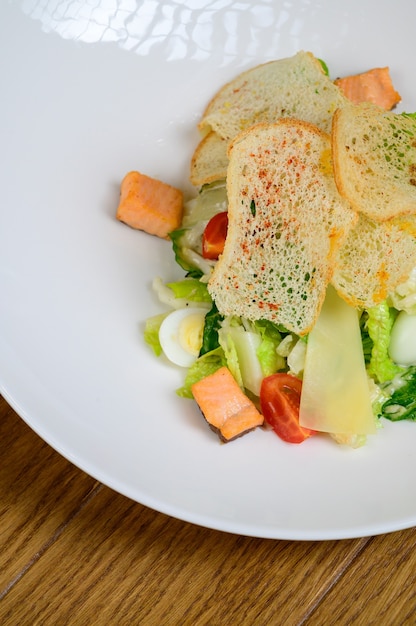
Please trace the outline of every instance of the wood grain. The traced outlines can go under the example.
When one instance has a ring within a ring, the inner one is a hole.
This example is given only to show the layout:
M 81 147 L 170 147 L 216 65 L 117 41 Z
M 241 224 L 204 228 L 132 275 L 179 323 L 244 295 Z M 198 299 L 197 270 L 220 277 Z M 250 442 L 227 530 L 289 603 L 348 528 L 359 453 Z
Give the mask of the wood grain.
M 25 425 L 1 397 L 0 410 L 0 544 L 1 548 L 0 571 L 0 599 L 5 591 L 48 546 L 59 534 L 84 501 L 87 501 L 98 485 L 93 479 L 78 470 L 56 453 Z
M 179 626 L 239 624 L 253 626 L 286 624 L 290 626 L 332 624 L 414 624 L 416 576 L 416 529 L 376 537 L 342 541 L 314 542 L 275 541 L 238 536 L 202 528 L 160 514 L 130 500 L 97 483 L 62 458 L 37 437 L 0 398 L 0 485 L 2 501 L 0 511 L 0 566 L 1 576 L 0 625 L 102 625 Z
M 357 556 L 347 570 L 313 614 L 312 624 L 324 624 L 330 610 L 335 624 L 361 624 L 377 626 L 387 624 L 404 626 L 416 625 L 416 533 L 414 528 L 403 532 L 384 535 L 372 539 Z
M 26 577 L 6 595 L 2 609 L 7 620 L 12 613 L 20 624 L 24 616 L 26 599 L 37 597 L 36 618 L 39 623 L 49 623 L 54 615 L 64 624 L 75 614 L 81 623 L 93 614 L 99 612 L 102 623 L 177 624 L 223 624 L 225 615 L 228 623 L 238 623 L 242 614 L 249 623 L 266 623 L 270 620 L 296 624 L 310 607 L 325 593 L 329 580 L 340 575 L 355 554 L 363 548 L 367 540 L 323 543 L 297 543 L 255 539 L 211 531 L 180 522 L 148 510 L 106 489 L 94 498 L 60 538 L 31 568 L 30 577 Z M 300 592 L 303 604 L 298 603 Z M 53 579 L 49 572 L 57 572 Z

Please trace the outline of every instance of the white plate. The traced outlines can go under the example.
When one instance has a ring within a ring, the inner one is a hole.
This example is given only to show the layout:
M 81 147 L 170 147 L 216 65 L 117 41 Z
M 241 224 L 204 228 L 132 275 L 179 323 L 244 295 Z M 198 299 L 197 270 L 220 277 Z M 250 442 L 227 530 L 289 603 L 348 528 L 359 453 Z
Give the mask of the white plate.
M 198 138 L 195 123 L 216 88 L 243 69 L 306 48 L 327 61 L 333 77 L 388 64 L 395 84 L 403 96 L 402 109 L 416 111 L 416 85 L 414 78 L 416 4 L 405 0 L 289 2 L 202 1 L 137 2 L 102 0 L 94 2 L 24 0 L 0 4 L 1 87 L 0 358 L 0 389 L 7 400 L 37 433 L 69 460 L 107 485 L 141 503 L 178 518 L 212 528 L 259 537 L 301 539 L 347 538 L 387 532 L 415 525 L 416 423 L 387 424 L 362 450 L 348 450 L 315 438 L 300 446 L 286 445 L 271 433 L 259 431 L 223 446 L 206 426 L 195 405 L 174 395 L 184 373 L 153 357 L 141 338 L 144 319 L 161 310 L 149 287 L 153 276 L 174 277 L 170 244 L 125 227 L 114 219 L 120 182 L 126 171 L 137 169 L 190 191 L 187 180 L 189 159 Z

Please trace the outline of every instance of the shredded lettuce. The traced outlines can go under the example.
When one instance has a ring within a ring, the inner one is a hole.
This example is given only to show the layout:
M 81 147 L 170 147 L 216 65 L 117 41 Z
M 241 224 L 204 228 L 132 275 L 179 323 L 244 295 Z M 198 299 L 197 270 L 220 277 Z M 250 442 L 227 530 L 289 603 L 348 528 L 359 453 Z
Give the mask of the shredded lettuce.
M 261 340 L 256 352 L 262 371 L 264 377 L 271 375 L 285 368 L 285 360 L 282 356 L 278 354 L 277 349 L 282 340 L 282 336 L 276 324 L 266 320 L 260 320 L 253 323 L 256 331 L 259 333 Z
M 236 381 L 243 390 L 245 386 L 242 373 L 240 366 L 239 356 L 235 339 L 235 334 L 229 331 L 233 326 L 232 318 L 225 318 L 218 332 L 218 340 L 225 356 L 227 366 Z
M 388 389 L 389 385 L 380 385 L 375 382 L 369 375 L 368 380 L 370 395 L 370 399 L 372 407 L 374 417 L 376 418 L 376 425 L 379 426 L 380 424 L 379 418 L 382 416 L 382 407 L 385 402 L 390 399 L 392 392 L 393 391 Z
M 202 282 L 200 287 L 198 284 L 200 282 L 196 279 L 187 278 L 176 282 L 167 284 L 159 277 L 155 277 L 152 286 L 160 301 L 174 309 L 184 308 L 196 303 L 202 307 L 210 308 L 211 300 L 205 285 Z
M 184 213 L 182 221 L 182 226 L 188 228 L 196 224 L 206 222 L 217 213 L 226 211 L 228 205 L 225 181 L 216 181 L 216 182 L 204 185 L 197 196 L 184 204 Z
M 306 356 L 306 352 L 307 342 L 302 339 L 304 338 L 297 338 L 290 352 L 287 357 L 287 363 L 290 374 L 291 373 L 298 377 L 302 378 L 305 365 Z
M 397 421 L 406 419 L 416 421 L 416 366 L 411 366 L 403 373 L 396 376 L 393 384 L 394 388 L 390 398 L 381 406 L 381 415 L 386 418 L 392 421 Z
M 402 112 L 401 114 L 404 118 L 405 117 L 416 119 L 416 112 L 412 112 L 410 113 L 406 112 Z
M 361 340 L 363 348 L 363 353 L 366 366 L 370 363 L 371 358 L 371 354 L 373 346 L 373 342 L 369 334 L 367 326 L 368 317 L 368 313 L 365 311 L 363 311 L 360 317 L 360 324 Z
M 260 396 L 260 390 L 263 374 L 260 362 L 257 355 L 257 351 L 261 342 L 261 337 L 256 333 L 245 329 L 241 326 L 231 326 L 227 329 L 223 328 L 220 331 L 220 341 L 225 350 L 230 369 L 235 376 L 237 381 L 244 388 L 257 396 Z
M 161 325 L 163 321 L 169 313 L 162 313 L 147 319 L 145 324 L 144 335 L 145 342 L 151 347 L 156 356 L 160 356 L 162 352 L 162 348 L 159 339 L 159 330 Z
M 387 301 L 378 305 L 367 310 L 368 318 L 366 322 L 366 326 L 369 336 L 373 342 L 370 359 L 368 366 L 368 372 L 377 382 L 382 383 L 392 380 L 397 374 L 404 370 L 394 363 L 390 357 L 388 351 L 390 341 L 391 331 L 396 314 L 394 309 L 388 307 Z
M 318 59 L 318 60 L 321 65 L 323 71 L 326 76 L 329 76 L 329 69 L 326 63 L 326 62 L 319 58 Z
M 166 284 L 173 292 L 176 298 L 184 299 L 193 302 L 213 302 L 207 288 L 207 284 L 195 278 L 189 277 L 179 281 L 171 282 Z
M 240 318 L 236 316 L 230 316 L 222 319 L 218 333 L 218 340 L 224 351 L 228 367 L 241 387 L 251 392 L 256 396 L 260 396 L 260 389 L 263 378 L 285 368 L 286 362 L 284 358 L 278 354 L 277 349 L 282 339 L 281 333 L 276 325 L 271 322 L 264 320 L 250 322 L 244 318 Z
M 212 351 L 219 347 L 218 333 L 223 317 L 219 312 L 214 302 L 212 307 L 205 317 L 205 321 L 203 335 L 202 344 L 200 352 L 200 356 Z
M 175 258 L 179 266 L 186 271 L 189 276 L 196 278 L 209 277 L 215 262 L 202 258 L 202 236 L 208 221 L 218 213 L 226 211 L 228 206 L 225 181 L 218 181 L 209 185 L 203 186 L 198 196 L 186 202 L 184 206 L 184 212 L 181 227 L 170 234 Z
M 190 252 L 191 248 L 189 247 L 187 239 L 188 233 L 188 229 L 181 228 L 183 229 L 178 229 L 170 233 L 171 240 L 176 262 L 182 269 L 186 271 L 188 276 L 196 278 L 200 278 L 205 272 L 199 267 L 197 261 L 199 255 L 195 251 L 193 256 Z

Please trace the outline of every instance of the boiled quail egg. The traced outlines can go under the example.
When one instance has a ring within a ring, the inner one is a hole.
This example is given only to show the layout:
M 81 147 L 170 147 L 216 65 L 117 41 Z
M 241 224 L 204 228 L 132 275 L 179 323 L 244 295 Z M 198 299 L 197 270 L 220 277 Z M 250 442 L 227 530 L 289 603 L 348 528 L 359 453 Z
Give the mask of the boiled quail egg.
M 389 349 L 390 357 L 399 365 L 407 366 L 416 364 L 416 315 L 411 315 L 402 310 L 397 317 L 392 328 Z
M 199 354 L 202 343 L 204 325 L 207 308 L 192 307 L 188 307 L 172 311 L 163 321 L 159 330 L 159 340 L 164 353 L 169 360 L 175 364 L 184 367 L 189 367 L 195 361 Z

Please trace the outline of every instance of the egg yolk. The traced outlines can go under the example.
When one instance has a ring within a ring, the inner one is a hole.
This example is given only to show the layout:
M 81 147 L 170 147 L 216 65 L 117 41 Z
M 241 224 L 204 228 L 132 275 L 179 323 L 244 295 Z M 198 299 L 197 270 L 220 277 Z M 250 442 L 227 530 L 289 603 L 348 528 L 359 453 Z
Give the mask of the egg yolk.
M 203 330 L 204 326 L 204 315 L 200 313 L 194 313 L 183 319 L 179 326 L 178 335 L 178 340 L 181 347 L 187 352 L 196 357 L 199 355 L 199 352 L 202 345 Z

